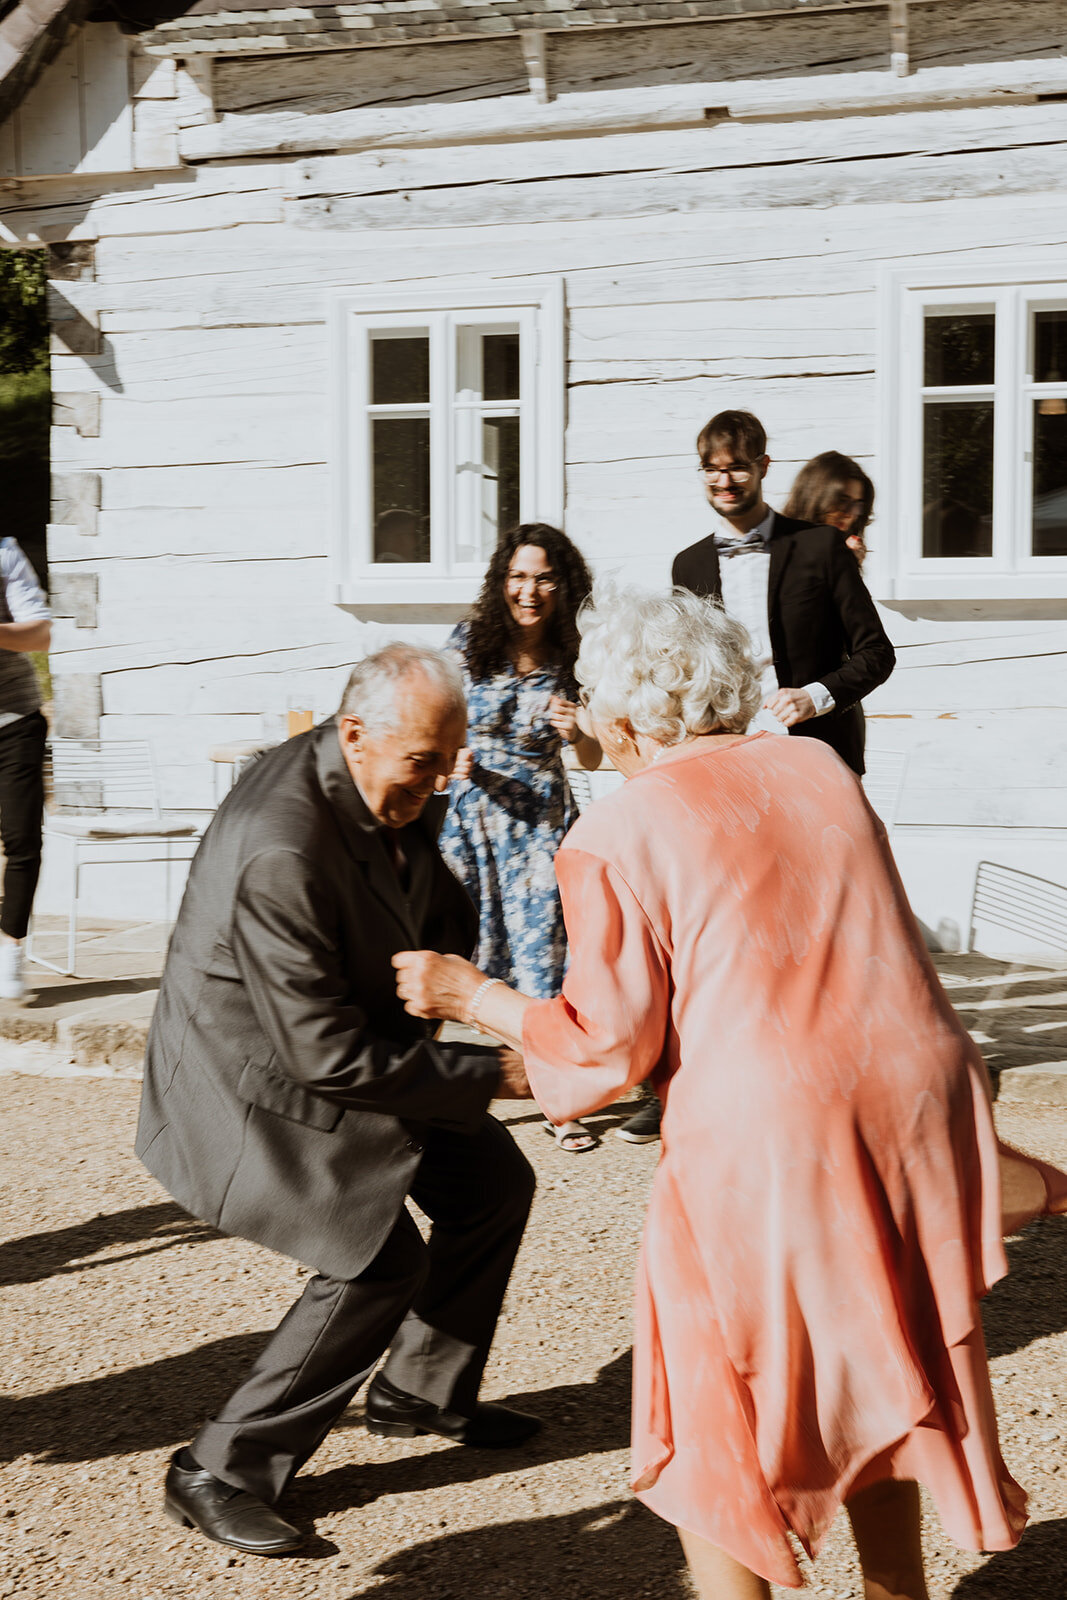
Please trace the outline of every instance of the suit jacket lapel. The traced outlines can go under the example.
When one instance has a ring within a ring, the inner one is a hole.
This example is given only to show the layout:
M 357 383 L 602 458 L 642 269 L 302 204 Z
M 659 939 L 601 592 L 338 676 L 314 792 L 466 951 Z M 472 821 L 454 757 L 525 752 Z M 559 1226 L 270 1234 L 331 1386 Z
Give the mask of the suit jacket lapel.
M 360 868 L 370 891 L 402 928 L 413 949 L 418 946 L 418 924 L 382 841 L 380 825 L 369 810 L 344 761 L 336 728 L 329 724 L 318 730 L 319 742 L 316 757 L 318 777 L 324 793 L 338 818 L 340 833 L 347 849 Z M 415 829 L 404 829 L 398 836 L 402 847 L 407 851 L 406 835 Z M 426 852 L 415 849 L 413 856 L 421 859 Z
M 794 540 L 784 536 L 779 515 L 775 511 L 769 548 L 770 563 L 768 578 L 768 619 L 772 640 L 775 636 L 775 627 L 779 614 L 779 600 L 781 587 L 785 572 L 793 553 Z

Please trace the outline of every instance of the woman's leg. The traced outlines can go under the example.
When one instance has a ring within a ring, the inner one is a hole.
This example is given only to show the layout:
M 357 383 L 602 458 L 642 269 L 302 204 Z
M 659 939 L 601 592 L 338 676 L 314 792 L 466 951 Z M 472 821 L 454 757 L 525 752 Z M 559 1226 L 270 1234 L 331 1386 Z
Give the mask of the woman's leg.
M 885 1479 L 855 1493 L 846 1502 L 865 1582 L 865 1600 L 928 1600 L 922 1560 L 919 1489 L 915 1482 Z
M 678 1528 L 679 1536 L 694 1585 L 701 1600 L 770 1600 L 771 1593 L 769 1584 L 718 1547 L 688 1531 Z

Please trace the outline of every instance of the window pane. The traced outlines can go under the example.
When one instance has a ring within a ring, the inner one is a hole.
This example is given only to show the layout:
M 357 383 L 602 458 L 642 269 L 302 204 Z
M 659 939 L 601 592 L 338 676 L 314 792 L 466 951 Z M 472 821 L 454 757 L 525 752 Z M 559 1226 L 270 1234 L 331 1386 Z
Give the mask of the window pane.
M 430 425 L 428 418 L 374 418 L 372 422 L 374 557 L 375 563 L 417 562 L 429 562 L 430 463 L 429 459 Z
M 992 555 L 993 453 L 993 402 L 964 403 L 928 403 L 924 409 L 923 512 L 923 555 L 927 557 L 986 557 Z
M 429 402 L 429 338 L 423 335 L 394 337 L 388 334 L 376 333 L 372 335 L 372 367 L 371 404 L 411 404 Z
M 519 524 L 519 447 L 520 427 L 519 418 L 501 418 L 483 419 L 483 434 L 482 557 L 489 558 L 501 533 Z
M 485 400 L 510 400 L 519 398 L 519 358 L 520 338 L 518 332 L 484 335 L 482 341 L 483 363 L 482 395 Z
M 1035 314 L 1035 348 L 1034 379 L 1038 382 L 1059 382 L 1067 380 L 1067 310 L 1040 311 Z
M 1035 402 L 1034 440 L 1033 555 L 1038 556 L 1067 556 L 1067 399 L 1049 398 Z
M 929 387 L 991 384 L 994 380 L 995 317 L 994 313 L 972 313 L 944 315 L 928 314 L 925 319 L 924 362 L 924 384 Z

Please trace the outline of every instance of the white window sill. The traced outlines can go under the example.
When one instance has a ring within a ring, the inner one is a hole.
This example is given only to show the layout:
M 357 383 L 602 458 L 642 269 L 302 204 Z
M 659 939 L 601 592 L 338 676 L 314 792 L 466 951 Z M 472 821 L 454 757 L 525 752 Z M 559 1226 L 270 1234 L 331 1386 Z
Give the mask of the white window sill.
M 335 604 L 346 606 L 442 605 L 467 606 L 473 603 L 481 589 L 482 579 L 477 576 L 380 577 L 374 576 L 356 578 L 335 587 L 333 598 Z
M 882 606 L 905 612 L 916 609 L 924 615 L 958 615 L 961 610 L 973 615 L 1045 618 L 1067 617 L 1067 569 L 1044 573 L 1035 571 L 1019 572 L 912 574 L 871 582 L 871 593 Z

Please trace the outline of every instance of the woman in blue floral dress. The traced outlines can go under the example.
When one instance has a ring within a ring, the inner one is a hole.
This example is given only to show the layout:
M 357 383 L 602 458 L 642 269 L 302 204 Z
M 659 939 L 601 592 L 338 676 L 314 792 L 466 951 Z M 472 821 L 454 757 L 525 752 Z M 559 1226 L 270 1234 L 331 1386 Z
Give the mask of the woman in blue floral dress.
M 580 553 L 561 531 L 544 524 L 524 524 L 503 536 L 490 562 L 483 587 L 468 620 L 455 629 L 447 645 L 459 658 L 468 699 L 468 748 L 462 752 L 452 779 L 452 800 L 440 839 L 443 856 L 472 897 L 480 917 L 479 969 L 531 995 L 546 999 L 559 993 L 566 963 L 566 938 L 554 871 L 555 852 L 577 814 L 566 781 L 562 758 L 563 741 L 572 744 L 583 767 L 598 766 L 601 746 L 578 727 L 577 688 L 572 674 L 579 641 L 575 615 L 591 589 L 590 574 Z M 593 1148 L 598 1141 L 576 1122 L 553 1131 L 561 1148 L 576 1152 Z

